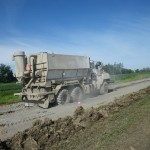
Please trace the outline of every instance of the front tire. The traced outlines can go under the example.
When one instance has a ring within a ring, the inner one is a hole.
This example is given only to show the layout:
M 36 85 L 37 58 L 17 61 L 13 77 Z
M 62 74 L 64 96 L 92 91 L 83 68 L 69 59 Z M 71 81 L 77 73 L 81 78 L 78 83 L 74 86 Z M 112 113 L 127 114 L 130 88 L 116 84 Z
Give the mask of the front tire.
M 103 83 L 100 89 L 100 94 L 103 95 L 107 93 L 108 93 L 108 83 L 107 82 L 103 82 Z

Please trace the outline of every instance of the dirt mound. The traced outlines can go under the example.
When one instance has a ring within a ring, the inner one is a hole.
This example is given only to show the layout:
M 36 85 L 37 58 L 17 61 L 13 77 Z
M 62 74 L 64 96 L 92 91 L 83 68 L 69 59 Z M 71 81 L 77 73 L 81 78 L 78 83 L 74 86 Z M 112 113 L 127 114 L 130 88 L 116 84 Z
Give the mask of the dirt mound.
M 35 150 L 40 149 L 38 150 L 47 149 L 57 149 L 62 144 L 69 142 L 70 137 L 71 137 L 77 133 L 83 131 L 84 129 L 89 127 L 94 123 L 110 116 L 122 109 L 128 106 L 134 102 L 147 95 L 150 94 L 150 86 L 149 88 L 142 90 L 138 92 L 123 96 L 111 103 L 105 106 L 101 106 L 97 108 L 92 107 L 86 110 L 81 106 L 76 109 L 74 113 L 73 117 L 68 116 L 64 118 L 60 118 L 54 121 L 46 118 L 44 121 L 38 120 L 33 123 L 33 127 L 22 132 L 20 132 L 15 135 L 9 140 L 2 142 L 1 145 L 0 149 L 4 149 L 21 150 Z

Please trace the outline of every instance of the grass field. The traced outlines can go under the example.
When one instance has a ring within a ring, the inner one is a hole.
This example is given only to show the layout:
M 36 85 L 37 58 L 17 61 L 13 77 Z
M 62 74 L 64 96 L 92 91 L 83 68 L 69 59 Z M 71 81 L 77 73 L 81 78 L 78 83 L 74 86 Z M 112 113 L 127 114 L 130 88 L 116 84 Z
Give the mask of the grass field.
M 0 83 L 0 104 L 9 104 L 13 103 L 18 102 L 20 101 L 19 96 L 14 96 L 14 93 L 17 93 L 21 91 L 21 86 L 20 86 L 15 83 Z
M 120 83 L 124 82 L 128 82 L 132 81 L 139 80 L 146 78 L 150 78 L 150 72 L 147 72 L 143 73 L 138 73 L 124 74 L 115 75 L 111 75 L 111 79 L 115 81 L 116 82 Z

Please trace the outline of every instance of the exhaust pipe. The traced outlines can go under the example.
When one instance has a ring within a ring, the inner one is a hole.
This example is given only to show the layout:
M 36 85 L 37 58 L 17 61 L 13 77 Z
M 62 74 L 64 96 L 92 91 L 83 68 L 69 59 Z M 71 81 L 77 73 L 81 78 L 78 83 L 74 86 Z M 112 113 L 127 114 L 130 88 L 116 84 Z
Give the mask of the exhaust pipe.
M 23 51 L 17 51 L 19 52 L 15 52 L 13 56 L 13 61 L 15 61 L 15 68 L 16 74 L 15 75 L 18 81 L 18 83 L 23 84 L 23 77 L 25 70 L 26 63 L 26 59 L 25 52 Z

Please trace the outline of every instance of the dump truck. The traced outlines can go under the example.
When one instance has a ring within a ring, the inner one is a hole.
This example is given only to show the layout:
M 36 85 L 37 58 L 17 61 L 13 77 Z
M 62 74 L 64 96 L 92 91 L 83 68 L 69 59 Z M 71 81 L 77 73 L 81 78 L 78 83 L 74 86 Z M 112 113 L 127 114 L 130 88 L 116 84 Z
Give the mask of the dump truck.
M 110 75 L 103 70 L 101 62 L 97 62 L 91 61 L 89 57 L 85 56 L 64 55 L 60 54 L 50 54 L 46 52 L 42 52 L 37 54 L 33 54 L 28 57 L 26 56 L 24 51 L 18 51 L 13 54 L 13 59 L 15 62 L 15 75 L 17 79 L 17 83 L 23 85 L 22 91 L 21 93 L 17 93 L 14 95 L 20 95 L 22 101 L 25 102 L 25 106 L 32 106 L 33 104 L 37 104 L 43 108 L 48 108 L 50 103 L 64 104 L 71 102 L 76 102 L 82 99 L 86 95 L 104 94 L 108 92 L 110 83 Z

